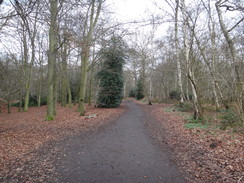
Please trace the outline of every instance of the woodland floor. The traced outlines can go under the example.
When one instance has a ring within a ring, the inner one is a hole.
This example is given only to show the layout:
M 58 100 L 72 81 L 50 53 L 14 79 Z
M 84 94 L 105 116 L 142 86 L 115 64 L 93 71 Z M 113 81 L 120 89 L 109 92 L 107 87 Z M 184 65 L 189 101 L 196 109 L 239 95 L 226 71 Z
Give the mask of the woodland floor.
M 54 168 L 52 165 L 53 157 L 57 150 L 53 148 L 53 144 L 75 135 L 80 134 L 89 135 L 89 133 L 96 131 L 102 126 L 106 125 L 113 119 L 122 114 L 124 109 L 122 104 L 122 107 L 114 109 L 107 109 L 95 108 L 91 106 L 87 106 L 87 112 L 86 116 L 79 116 L 79 112 L 76 112 L 77 106 L 73 106 L 73 109 L 57 106 L 57 115 L 54 121 L 45 121 L 46 106 L 36 107 L 30 107 L 28 112 L 18 112 L 18 108 L 12 107 L 12 114 L 7 114 L 5 107 L 0 114 L 0 182 L 46 182 L 51 181 L 49 175 L 53 175 Z M 93 118 L 94 114 L 97 115 Z
M 68 140 L 78 135 L 85 139 L 91 134 L 96 134 L 97 131 L 104 131 L 108 125 L 110 127 L 114 119 L 122 114 L 126 115 L 124 104 L 122 107 L 115 109 L 100 109 L 92 107 L 87 107 L 87 115 L 97 114 L 96 118 L 81 117 L 76 111 L 76 106 L 71 109 L 58 106 L 58 114 L 55 120 L 51 122 L 44 121 L 46 110 L 46 106 L 39 107 L 31 107 L 29 112 L 23 113 L 17 112 L 17 108 L 13 108 L 12 113 L 8 114 L 4 110 L 0 115 L 0 182 L 52 182 L 57 181 L 54 174 L 56 174 L 55 165 L 61 159 L 57 159 L 57 154 L 61 155 L 65 158 L 66 154 L 60 153 L 62 146 L 56 146 L 57 142 L 63 144 Z M 244 183 L 244 139 L 243 134 L 234 133 L 213 128 L 199 129 L 189 129 L 184 127 L 185 121 L 180 113 L 172 111 L 168 113 L 166 109 L 170 105 L 160 104 L 154 104 L 151 106 L 143 104 L 138 104 L 145 112 L 143 113 L 153 117 L 145 118 L 147 129 L 149 129 L 150 135 L 163 149 L 168 148 L 167 152 L 172 153 L 174 162 L 178 164 L 189 183 Z M 150 175 L 145 175 L 143 179 L 146 183 Z M 97 161 L 92 166 L 97 166 Z
M 144 110 L 149 111 L 156 120 L 152 120 L 148 125 L 152 133 L 152 137 L 160 143 L 165 143 L 169 145 L 175 156 L 174 157 L 180 168 L 188 174 L 187 179 L 189 183 L 244 183 L 244 138 L 243 134 L 234 133 L 229 130 L 226 131 L 211 127 L 204 129 L 194 128 L 196 129 L 190 129 L 183 127 L 186 121 L 183 116 L 182 112 L 171 111 L 167 111 L 170 105 L 160 104 L 154 104 L 151 106 L 140 104 L 144 106 Z

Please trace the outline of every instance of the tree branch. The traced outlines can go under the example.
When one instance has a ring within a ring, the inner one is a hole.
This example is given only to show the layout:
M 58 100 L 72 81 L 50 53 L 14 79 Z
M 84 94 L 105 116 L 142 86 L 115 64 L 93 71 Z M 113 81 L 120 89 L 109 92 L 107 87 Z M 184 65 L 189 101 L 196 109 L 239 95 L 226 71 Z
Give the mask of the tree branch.
M 232 28 L 227 31 L 230 32 L 240 24 L 244 19 L 244 16 L 242 19 L 235 24 Z

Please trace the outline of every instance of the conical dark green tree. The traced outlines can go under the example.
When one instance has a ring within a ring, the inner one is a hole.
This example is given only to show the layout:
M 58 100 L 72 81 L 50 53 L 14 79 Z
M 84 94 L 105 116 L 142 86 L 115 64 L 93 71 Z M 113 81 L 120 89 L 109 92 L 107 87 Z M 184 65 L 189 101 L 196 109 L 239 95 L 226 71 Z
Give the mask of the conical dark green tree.
M 100 83 L 99 85 L 100 89 L 98 96 L 97 103 L 98 107 L 109 108 L 113 108 L 118 107 L 121 103 L 123 96 L 123 65 L 125 60 L 124 49 L 124 43 L 121 39 L 117 37 L 113 37 L 110 41 L 109 47 L 102 49 L 101 52 L 102 59 L 104 60 L 101 71 L 99 72 L 97 76 L 99 77 Z
M 144 94 L 143 85 L 142 79 L 140 78 L 137 83 L 136 94 L 136 99 L 139 100 L 144 98 Z

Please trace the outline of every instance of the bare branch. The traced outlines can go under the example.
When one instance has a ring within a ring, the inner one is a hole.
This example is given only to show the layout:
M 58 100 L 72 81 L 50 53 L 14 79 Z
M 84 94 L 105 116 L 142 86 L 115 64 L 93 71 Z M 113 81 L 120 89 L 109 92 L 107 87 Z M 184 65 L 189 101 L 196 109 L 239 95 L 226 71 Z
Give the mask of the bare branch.
M 244 16 L 242 19 L 235 24 L 232 28 L 227 31 L 230 32 L 240 24 L 244 19 Z

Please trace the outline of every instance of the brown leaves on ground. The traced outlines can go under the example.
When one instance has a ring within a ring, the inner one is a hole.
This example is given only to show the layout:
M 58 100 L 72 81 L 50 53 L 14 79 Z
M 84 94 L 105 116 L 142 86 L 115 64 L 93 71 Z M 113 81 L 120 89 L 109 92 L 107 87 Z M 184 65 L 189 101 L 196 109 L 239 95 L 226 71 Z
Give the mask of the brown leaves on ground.
M 217 129 L 188 129 L 184 127 L 184 123 L 183 117 L 177 116 L 176 112 L 167 112 L 163 111 L 164 105 L 154 104 L 156 105 L 146 107 L 146 109 L 151 108 L 151 114 L 157 119 L 158 123 L 154 128 L 152 123 L 150 124 L 155 138 L 156 138 L 170 145 L 176 154 L 176 158 L 183 170 L 188 174 L 187 178 L 189 182 L 198 183 L 244 183 L 244 138 L 242 134 L 232 133 Z
M 28 172 L 32 178 L 20 177 L 25 173 L 19 174 L 17 172 L 23 172 L 25 168 L 32 166 L 34 161 L 38 161 L 36 164 L 40 163 L 38 160 L 40 154 L 37 156 L 35 152 L 46 144 L 66 138 L 73 135 L 85 132 L 97 130 L 101 126 L 106 124 L 119 115 L 124 111 L 123 107 L 110 109 L 104 109 L 87 106 L 87 111 L 86 116 L 79 116 L 79 112 L 76 112 L 77 106 L 75 106 L 71 109 L 59 106 L 57 106 L 57 115 L 54 121 L 45 121 L 46 110 L 46 106 L 39 107 L 31 107 L 28 112 L 17 112 L 17 108 L 13 108 L 11 114 L 7 114 L 4 110 L 0 115 L 0 181 L 10 179 L 5 177 L 12 176 L 11 179 L 13 181 L 12 177 L 17 175 L 16 182 L 21 180 L 24 182 L 42 182 L 42 177 L 37 175 L 43 175 L 43 169 L 37 170 L 40 172 L 33 172 L 34 175 L 31 175 L 31 172 Z M 52 167 L 48 161 L 48 156 L 44 162 L 43 160 L 41 166 L 47 170 L 52 171 Z M 38 177 L 37 179 L 33 179 L 34 177 Z

